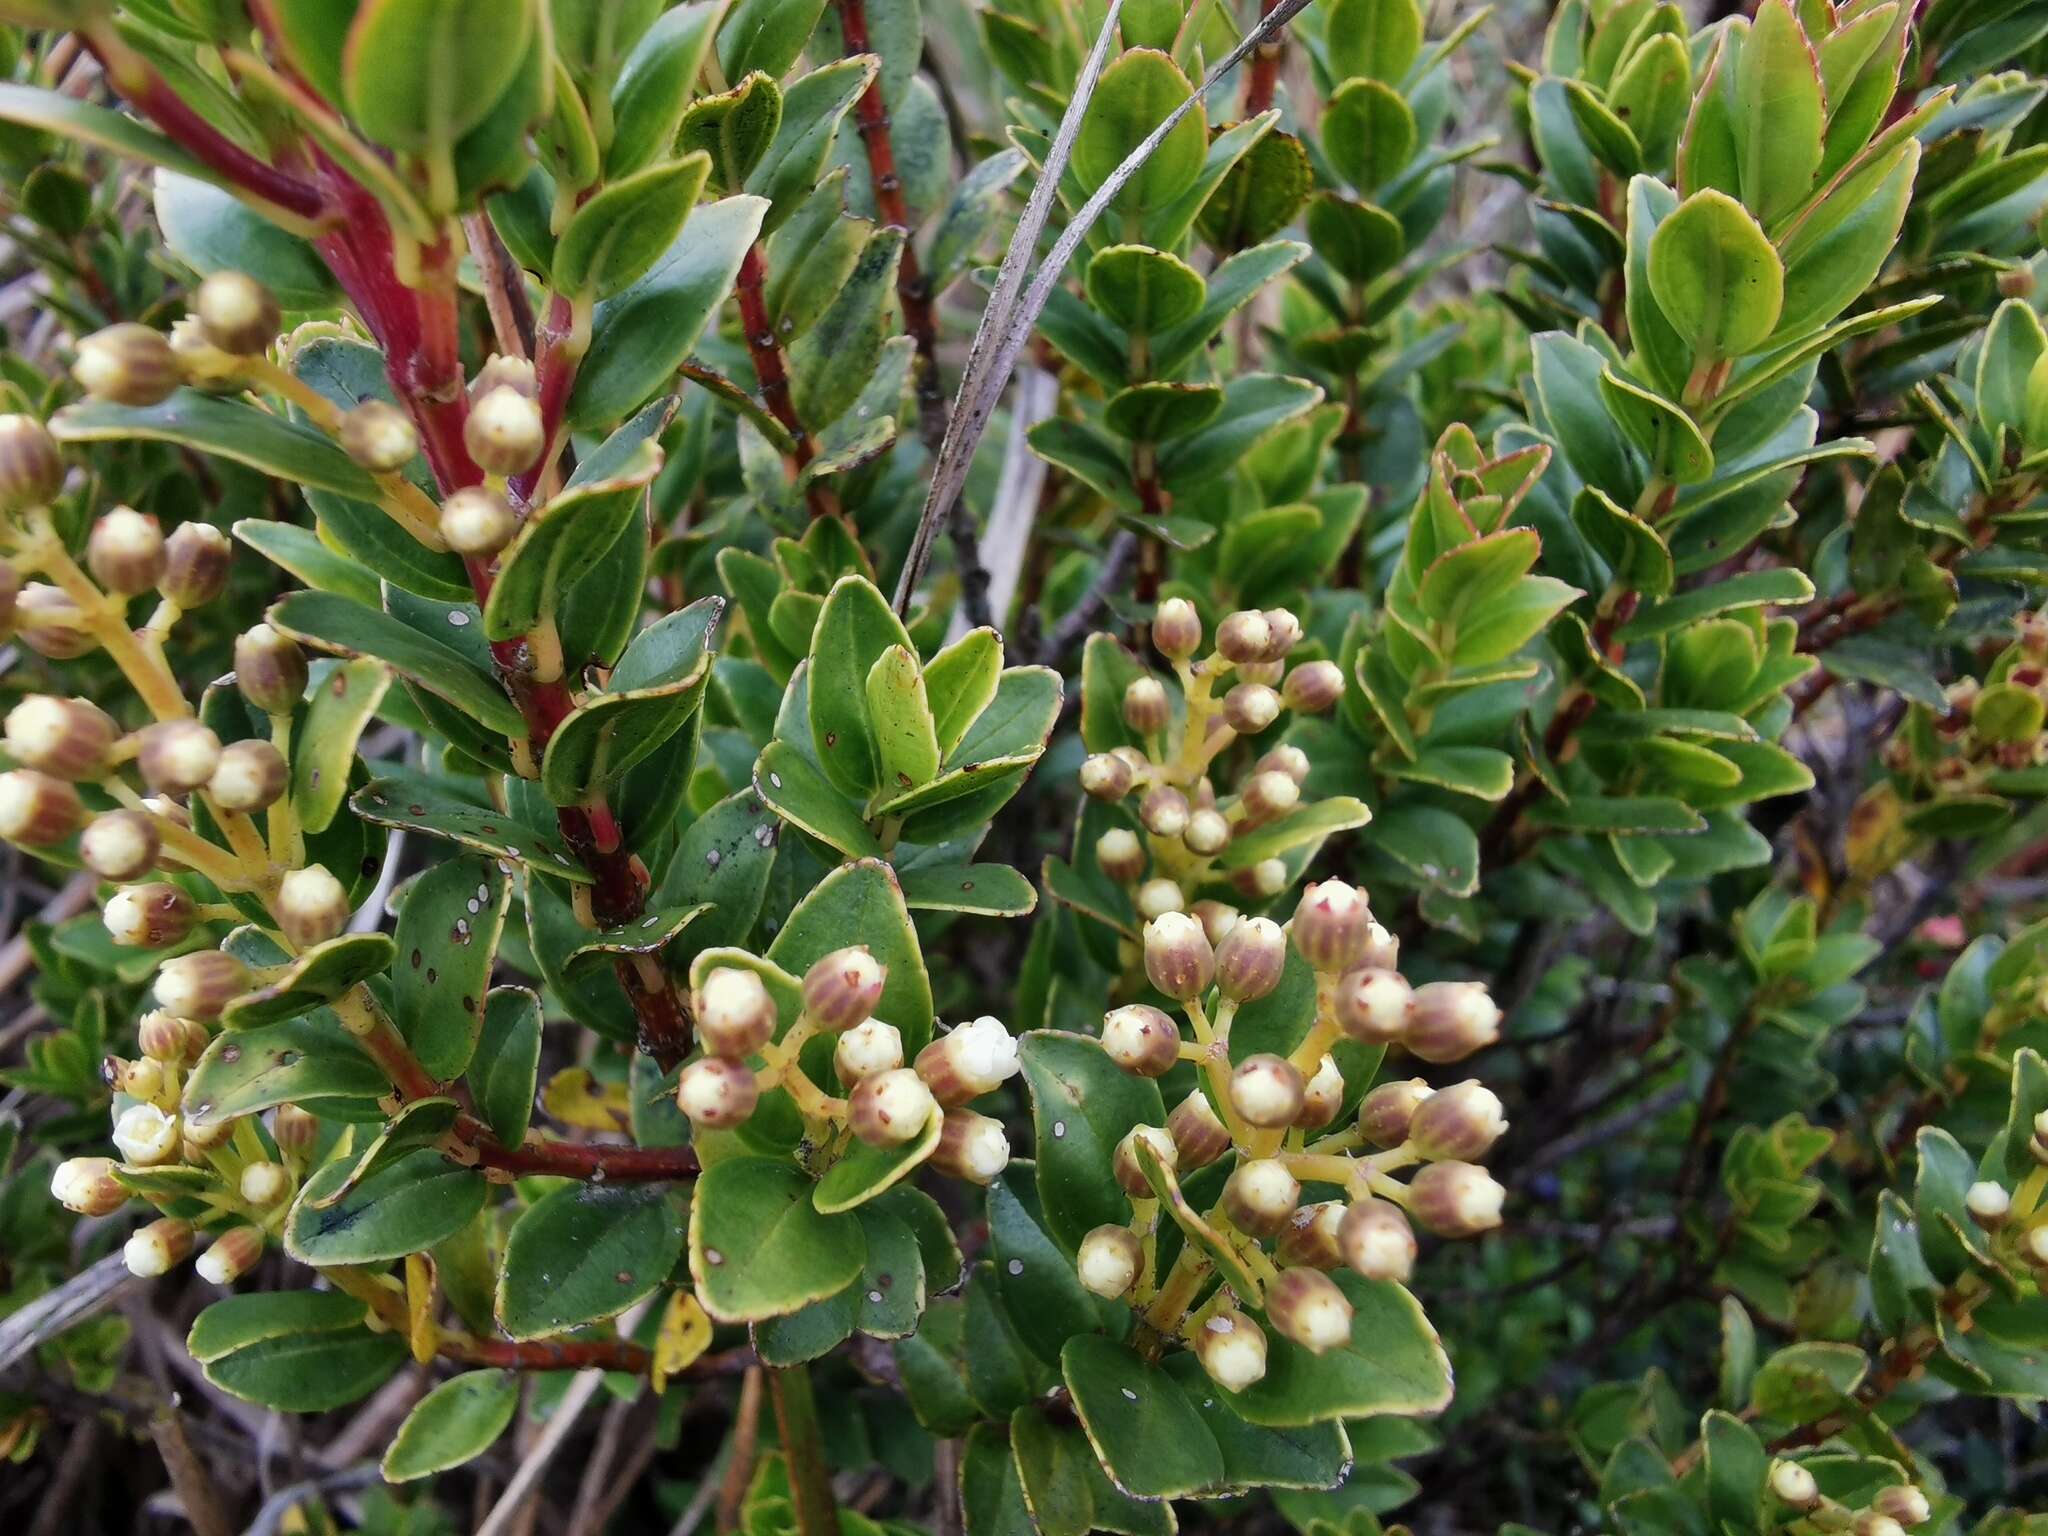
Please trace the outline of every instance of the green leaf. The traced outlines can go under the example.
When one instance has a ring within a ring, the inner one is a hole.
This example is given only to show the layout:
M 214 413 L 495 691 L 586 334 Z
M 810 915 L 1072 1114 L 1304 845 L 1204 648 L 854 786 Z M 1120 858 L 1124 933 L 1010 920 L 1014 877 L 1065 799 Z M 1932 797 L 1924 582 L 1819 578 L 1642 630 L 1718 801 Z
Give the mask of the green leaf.
M 1044 1226 L 1063 1247 L 1073 1250 L 1094 1226 L 1128 1220 L 1128 1200 L 1109 1172 L 1117 1143 L 1136 1124 L 1164 1125 L 1165 1111 L 1157 1083 L 1122 1072 L 1092 1038 L 1038 1029 L 1023 1036 L 1020 1045 L 1023 1074 L 1030 1094 L 1035 1135 L 1038 1191 Z
M 353 1176 L 354 1162 L 345 1158 L 328 1163 L 306 1182 L 286 1221 L 282 1236 L 286 1251 L 301 1262 L 316 1265 L 353 1265 L 385 1262 L 423 1251 L 459 1231 L 483 1207 L 490 1188 L 480 1171 L 452 1163 L 435 1147 L 420 1147 L 374 1170 L 331 1204 L 321 1203 Z
M 265 617 L 274 628 L 308 646 L 343 657 L 369 657 L 385 663 L 412 684 L 436 696 L 485 727 L 506 737 L 524 737 L 525 722 L 502 688 L 451 645 L 431 638 L 401 619 L 329 592 L 294 592 L 273 605 Z
M 906 905 L 913 910 L 966 913 L 1007 917 L 1027 915 L 1036 907 L 1037 893 L 1023 873 L 1006 864 L 934 864 L 899 870 L 899 879 Z
M 447 155 L 460 137 L 483 122 L 500 95 L 513 83 L 523 62 L 537 14 L 532 0 L 367 0 L 350 28 L 342 68 L 343 89 L 350 116 L 370 138 L 387 147 L 425 155 Z
M 1083 1335 L 1070 1339 L 1060 1353 L 1061 1372 L 1092 1447 L 1117 1486 L 1132 1496 L 1151 1499 L 1179 1497 L 1219 1485 L 1225 1477 L 1221 1450 L 1179 1384 L 1161 1368 L 1147 1364 L 1131 1349 L 1100 1336 Z
M 1715 458 L 1698 426 L 1686 412 L 1672 402 L 1622 376 L 1611 365 L 1601 372 L 1600 389 L 1615 419 L 1648 460 L 1654 472 L 1680 485 L 1700 484 L 1712 478 Z
M 817 25 L 826 0 L 740 0 L 727 17 L 718 37 L 718 59 L 725 78 L 736 79 L 757 70 L 777 78 L 786 72 L 797 59 Z
M 1776 334 L 1787 342 L 1829 323 L 1868 289 L 1892 251 L 1910 203 L 1921 158 L 1921 144 L 1909 141 L 1836 187 L 1782 239 L 1786 284 Z M 1866 314 L 1844 324 L 1873 321 L 1874 315 Z
M 1763 0 L 1736 54 L 1730 99 L 1742 200 L 1768 226 L 1805 200 L 1822 159 L 1826 109 L 1817 58 L 1787 0 Z
M 1413 1295 L 1393 1282 L 1372 1281 L 1340 1269 L 1331 1276 L 1354 1307 L 1351 1344 L 1316 1355 L 1269 1329 L 1267 1374 L 1242 1393 L 1217 1392 L 1243 1418 L 1253 1424 L 1288 1427 L 1371 1414 L 1431 1414 L 1441 1410 L 1451 1398 L 1451 1367 L 1435 1332 Z
M 384 663 L 371 657 L 340 663 L 327 672 L 312 689 L 304 720 L 291 753 L 292 785 L 289 798 L 303 829 L 310 834 L 325 831 L 333 822 L 347 791 L 360 737 L 385 696 L 392 675 Z
M 749 75 L 728 91 L 697 97 L 685 110 L 677 132 L 676 147 L 679 152 L 703 151 L 711 160 L 713 186 L 724 192 L 739 189 L 770 147 L 781 122 L 783 103 L 781 90 L 770 76 L 757 72 Z
M 1386 770 L 1391 777 L 1428 784 L 1490 802 L 1504 799 L 1513 787 L 1515 769 L 1513 757 L 1494 748 L 1465 746 L 1442 746 L 1423 748 L 1412 762 L 1392 765 Z
M 1371 820 L 1371 812 L 1363 802 L 1348 796 L 1333 796 L 1298 807 L 1281 818 L 1234 838 L 1219 860 L 1220 867 L 1231 870 L 1249 868 L 1267 858 L 1276 857 L 1307 844 L 1316 843 L 1337 832 L 1363 826 Z
M 906 238 L 901 231 L 890 229 L 878 232 L 865 245 L 853 271 L 825 311 L 789 349 L 792 402 L 801 421 L 816 431 L 840 420 L 860 398 L 884 357 L 884 344 L 889 332 L 888 303 L 894 297 L 897 270 Z
M 1133 48 L 1121 54 L 1102 71 L 1073 145 L 1070 165 L 1085 192 L 1098 189 L 1137 146 L 1194 92 L 1185 75 L 1167 54 L 1148 48 Z M 1129 214 L 1142 215 L 1168 205 L 1189 188 L 1201 173 L 1209 146 L 1205 111 L 1199 104 L 1183 117 L 1119 194 L 1114 207 Z
M 493 1368 L 467 1371 L 439 1384 L 416 1404 L 397 1430 L 379 1465 L 386 1482 L 401 1483 L 432 1475 L 466 1463 L 487 1450 L 513 1421 L 520 1400 L 520 1377 L 514 1370 Z
M 537 1085 L 543 1019 L 537 994 L 522 987 L 495 988 L 486 995 L 482 1030 L 466 1071 L 467 1082 L 481 1118 L 504 1145 L 517 1146 L 524 1138 L 529 1124 Z
M 379 584 L 376 577 L 359 563 L 327 546 L 313 531 L 297 525 L 247 517 L 233 526 L 234 536 L 309 587 L 334 592 L 373 607 L 379 602 Z
M 397 962 L 393 970 L 391 1016 L 428 1075 L 443 1082 L 461 1074 L 469 1064 L 483 1025 L 487 989 L 511 896 L 511 882 L 496 861 L 460 856 L 429 868 L 407 887 L 395 931 Z
M 222 271 L 244 272 L 269 288 L 282 307 L 291 311 L 331 307 L 339 293 L 332 274 L 310 244 L 267 220 L 242 201 L 208 181 L 160 168 L 153 178 L 153 205 L 165 245 L 181 260 L 205 276 Z
M 648 167 L 605 187 L 578 209 L 557 243 L 552 268 L 553 285 L 560 293 L 597 299 L 611 298 L 648 273 L 677 240 L 711 172 L 710 156 L 698 152 Z
M 240 402 L 181 388 L 159 404 L 140 408 L 95 400 L 65 407 L 50 418 L 49 427 L 59 441 L 75 443 L 140 439 L 166 442 L 239 462 L 275 479 L 374 502 L 378 493 L 375 481 L 322 432 Z
M 125 114 L 58 92 L 10 82 L 0 84 L 0 120 L 47 132 L 60 139 L 85 143 L 122 157 L 158 166 L 191 177 L 211 179 L 215 173 L 186 149 Z
M 1650 239 L 1647 270 L 1652 293 L 1676 334 L 1702 362 L 1738 357 L 1759 349 L 1776 327 L 1784 296 L 1785 273 L 1776 252 L 1748 209 L 1723 193 L 1709 189 L 1693 193 L 1662 221 Z
M 1162 1363 L 1164 1371 L 1178 1382 L 1218 1445 L 1224 1464 L 1224 1484 L 1233 1489 L 1332 1489 L 1352 1470 L 1353 1448 L 1342 1421 L 1276 1428 L 1247 1423 L 1219 1396 L 1192 1351 L 1170 1353 Z M 1413 1421 L 1387 1416 L 1360 1422 L 1361 1426 L 1406 1425 Z M 1373 1459 L 1360 1452 L 1358 1473 L 1363 1473 Z
M 1002 672 L 1003 646 L 999 632 L 984 626 L 968 632 L 938 652 L 924 668 L 924 688 L 934 719 L 935 734 L 942 759 L 950 756 L 963 737 L 995 697 Z
M 1772 605 L 1804 603 L 1815 595 L 1811 580 L 1798 569 L 1782 567 L 1743 572 L 1703 587 L 1644 606 L 1619 632 L 1624 641 L 1653 638 L 1684 628 L 1721 613 Z
M 856 807 L 814 767 L 812 760 L 793 744 L 771 740 L 754 766 L 753 790 L 782 819 L 849 858 L 882 858 L 882 847 Z
M 554 730 L 542 761 L 541 784 L 555 805 L 581 804 L 594 794 L 607 793 L 637 764 L 664 748 L 682 731 L 700 705 L 710 676 L 712 633 L 723 613 L 724 599 L 709 596 L 664 617 L 634 637 L 601 692 L 593 692 Z
M 507 1237 L 496 1302 L 498 1324 L 514 1339 L 534 1338 L 616 1316 L 669 1281 L 683 1247 L 682 1228 L 667 1192 L 659 1186 L 626 1187 L 581 1183 L 554 1189 L 522 1214 Z
M 938 773 L 941 759 L 933 713 L 928 702 L 921 665 L 915 653 L 906 646 L 892 646 L 883 652 L 867 675 L 865 686 L 868 722 L 875 735 L 882 784 L 899 789 L 910 789 L 928 782 Z
M 1406 255 L 1406 239 L 1398 219 L 1375 204 L 1354 201 L 1334 191 L 1319 192 L 1308 205 L 1306 228 L 1318 255 L 1347 281 L 1355 285 L 1366 285 L 1392 271 Z
M 1417 0 L 1334 0 L 1325 10 L 1324 23 L 1332 72 L 1340 79 L 1364 77 L 1396 85 L 1403 81 L 1419 57 L 1424 34 L 1424 17 Z
M 1417 148 L 1419 133 L 1416 117 L 1408 102 L 1391 86 L 1374 79 L 1352 79 L 1337 88 L 1325 106 L 1321 127 L 1324 151 L 1335 171 L 1364 197 L 1392 181 L 1407 167 Z
M 696 1182 L 689 1220 L 689 1262 L 698 1297 L 713 1316 L 728 1322 L 747 1322 L 785 1315 L 842 1289 L 858 1276 L 865 1260 L 861 1222 L 852 1213 L 822 1214 L 812 1205 L 813 1183 L 801 1170 L 778 1158 L 739 1156 L 716 1161 Z
M 572 882 L 589 883 L 592 877 L 554 828 L 541 829 L 512 814 L 463 798 L 441 781 L 421 775 L 399 774 L 372 780 L 351 796 L 350 805 L 356 816 L 375 824 L 418 831 L 494 857 L 514 860 Z
M 182 1105 L 189 1122 L 202 1128 L 286 1103 L 311 1103 L 325 1099 L 374 1099 L 389 1092 L 389 1082 L 382 1070 L 361 1050 L 332 1014 L 323 1009 L 304 1017 L 216 1036 L 186 1081 Z
M 915 650 L 907 632 L 875 585 L 858 575 L 839 578 L 828 595 L 813 636 L 809 691 L 809 720 L 816 758 L 827 777 L 847 795 L 864 801 L 881 787 L 880 758 L 865 702 L 865 680 L 885 652 L 895 645 Z
M 1085 285 L 1089 302 L 1096 310 L 1134 337 L 1151 337 L 1190 321 L 1199 312 L 1206 297 L 1206 285 L 1199 273 L 1175 256 L 1140 245 L 1116 245 L 1099 252 L 1089 264 Z
M 359 1322 L 350 1327 L 321 1326 L 300 1331 L 278 1332 L 240 1347 L 218 1350 L 203 1361 L 203 1372 L 211 1383 L 238 1398 L 289 1413 L 323 1413 L 360 1399 L 387 1380 L 409 1356 L 404 1338 L 397 1333 L 372 1333 Z M 208 1310 L 194 1327 L 195 1336 L 212 1313 L 244 1302 L 267 1301 L 272 1297 L 252 1295 L 227 1298 Z M 307 1297 L 315 1292 L 285 1293 Z
M 678 124 L 726 8 L 725 0 L 698 0 L 663 11 L 639 38 L 621 65 L 611 88 L 612 137 L 605 153 L 605 173 L 612 180 L 631 174 L 673 147 Z
M 362 1327 L 368 1316 L 364 1302 L 338 1291 L 297 1290 L 261 1291 L 228 1296 L 205 1308 L 192 1323 L 186 1342 L 187 1352 L 202 1366 L 256 1345 L 297 1335 L 346 1331 Z
M 1203 432 L 1177 440 L 1159 455 L 1160 478 L 1175 489 L 1195 486 L 1229 470 L 1271 432 L 1320 403 L 1322 388 L 1304 379 L 1274 374 L 1249 374 L 1227 382 L 1222 412 Z
M 765 158 L 748 179 L 746 191 L 767 197 L 772 205 L 763 225 L 769 233 L 777 229 L 814 190 L 845 115 L 876 76 L 876 62 L 871 54 L 837 60 L 801 76 L 786 89 L 781 127 Z M 733 32 L 732 24 L 723 29 L 721 42 Z
M 897 1026 L 903 1036 L 906 1052 L 912 1056 L 929 1041 L 933 1018 L 931 986 L 918 941 L 893 870 L 876 859 L 863 859 L 834 869 L 796 905 L 768 950 L 766 957 L 794 976 L 802 976 L 815 961 L 837 949 L 863 943 L 888 972 L 876 1014 Z
M 244 1030 L 293 1018 L 340 997 L 356 984 L 386 971 L 396 952 L 391 940 L 380 934 L 343 934 L 293 956 L 252 990 L 231 1000 L 222 1011 L 222 1023 L 231 1030 Z
M 919 1135 L 908 1142 L 878 1148 L 856 1140 L 816 1183 L 811 1194 L 814 1206 L 821 1214 L 830 1215 L 860 1207 L 908 1178 L 936 1149 L 943 1126 L 943 1114 L 935 1112 Z

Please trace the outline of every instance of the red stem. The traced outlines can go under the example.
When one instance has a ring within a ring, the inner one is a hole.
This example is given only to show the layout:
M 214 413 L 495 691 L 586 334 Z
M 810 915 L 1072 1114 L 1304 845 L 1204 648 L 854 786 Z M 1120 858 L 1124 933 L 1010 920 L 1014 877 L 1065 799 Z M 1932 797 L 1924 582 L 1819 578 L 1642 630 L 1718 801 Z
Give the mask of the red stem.
M 1275 94 L 1280 66 L 1285 51 L 1284 30 L 1256 50 L 1248 73 L 1243 115 L 1248 120 L 1270 109 Z M 1261 10 L 1262 19 L 1276 8 L 1279 0 L 1262 0 Z
M 519 1176 L 541 1174 L 583 1179 L 600 1177 L 607 1182 L 659 1182 L 693 1178 L 701 1169 L 693 1147 L 668 1148 L 576 1143 L 550 1139 L 532 1140 L 515 1147 L 499 1145 L 480 1126 L 477 1147 L 480 1165 Z

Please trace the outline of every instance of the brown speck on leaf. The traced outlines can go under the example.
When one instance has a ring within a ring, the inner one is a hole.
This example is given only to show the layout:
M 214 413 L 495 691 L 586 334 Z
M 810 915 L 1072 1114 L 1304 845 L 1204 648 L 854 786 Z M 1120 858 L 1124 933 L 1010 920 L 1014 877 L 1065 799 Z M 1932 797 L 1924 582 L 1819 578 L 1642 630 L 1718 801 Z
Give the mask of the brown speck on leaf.
M 411 966 L 416 970 L 421 966 L 423 959 L 422 951 L 416 946 L 411 952 L 410 959 Z

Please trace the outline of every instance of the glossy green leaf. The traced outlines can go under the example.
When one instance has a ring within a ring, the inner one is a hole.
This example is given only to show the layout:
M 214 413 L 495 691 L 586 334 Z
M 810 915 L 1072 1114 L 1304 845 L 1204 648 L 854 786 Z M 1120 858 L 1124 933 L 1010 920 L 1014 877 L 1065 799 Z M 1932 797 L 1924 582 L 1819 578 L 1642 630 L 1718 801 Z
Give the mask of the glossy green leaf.
M 441 1383 L 418 1402 L 399 1426 L 379 1465 L 386 1482 L 401 1483 L 429 1476 L 466 1463 L 487 1450 L 511 1424 L 520 1402 L 520 1375 L 506 1368 L 469 1370 Z
M 420 1252 L 458 1232 L 482 1207 L 490 1189 L 481 1171 L 452 1163 L 436 1148 L 422 1146 L 365 1176 L 331 1205 L 321 1201 L 351 1176 L 354 1164 L 347 1159 L 328 1163 L 307 1181 L 283 1228 L 285 1250 L 301 1262 L 315 1265 L 368 1264 L 384 1262 Z
M 704 598 L 657 621 L 634 637 L 602 692 L 590 694 L 556 729 L 543 756 L 541 781 L 546 794 L 558 805 L 578 804 L 614 785 L 639 762 L 667 747 L 700 705 L 710 674 L 712 634 L 723 611 L 723 599 Z
M 1784 296 L 1785 273 L 1778 256 L 1753 216 L 1739 203 L 1717 190 L 1696 191 L 1659 224 L 1649 243 L 1647 276 L 1658 306 L 1680 339 L 1704 362 L 1739 356 L 1758 349 L 1776 327 Z
M 863 801 L 881 786 L 880 759 L 864 701 L 866 677 L 891 646 L 912 648 L 909 636 L 875 585 L 861 577 L 847 576 L 834 583 L 819 618 L 813 640 L 809 693 L 809 722 L 817 759 L 826 776 L 846 794 Z
M 376 824 L 418 831 L 430 837 L 443 838 L 485 855 L 521 862 L 571 882 L 588 883 L 592 877 L 553 827 L 543 830 L 520 817 L 468 799 L 437 780 L 410 774 L 376 778 L 354 793 L 349 803 L 357 816 Z
M 325 1099 L 374 1099 L 389 1092 L 389 1080 L 329 1012 L 321 1010 L 307 1016 L 216 1036 L 186 1081 L 182 1104 L 187 1120 L 199 1126 L 221 1123 L 284 1103 L 311 1103 Z
M 1060 1244 L 1071 1251 L 1094 1226 L 1128 1220 L 1129 1201 L 1108 1173 L 1115 1147 L 1136 1124 L 1164 1125 L 1165 1111 L 1157 1083 L 1122 1072 L 1108 1057 L 1096 1039 L 1042 1030 L 1025 1034 L 1020 1043 L 1023 1073 L 1031 1098 L 1037 1162 L 1037 1184 L 1044 1226 Z
M 913 1055 L 929 1041 L 933 1020 L 932 992 L 918 940 L 893 871 L 877 859 L 863 859 L 834 869 L 798 903 L 768 949 L 767 958 L 797 977 L 824 955 L 853 944 L 865 944 L 887 972 L 877 1014 L 902 1031 L 906 1052 Z
M 1188 322 L 1201 310 L 1207 288 L 1200 274 L 1172 254 L 1137 245 L 1117 245 L 1098 253 L 1089 264 L 1086 280 L 1087 299 L 1095 309 L 1134 337 L 1150 337 Z
M 396 927 L 396 961 L 392 975 L 392 1018 L 423 1067 L 436 1080 L 454 1079 L 468 1067 L 483 1025 L 486 994 L 511 896 L 511 882 L 497 861 L 460 856 L 432 866 L 407 887 Z
M 1061 1352 L 1061 1372 L 1091 1443 L 1116 1485 L 1133 1496 L 1147 1498 L 1178 1497 L 1220 1484 L 1225 1476 L 1220 1448 L 1178 1383 L 1158 1366 L 1146 1364 L 1132 1349 L 1101 1337 L 1085 1335 L 1070 1339 Z
M 557 242 L 552 267 L 553 283 L 559 292 L 602 300 L 615 296 L 649 272 L 676 241 L 710 175 L 710 156 L 693 152 L 681 158 L 651 166 L 606 186 L 577 210 Z
M 399 618 L 327 592 L 295 592 L 272 606 L 265 618 L 273 627 L 306 645 L 343 657 L 370 657 L 387 664 L 409 682 L 439 698 L 488 729 L 506 736 L 524 736 L 524 720 L 496 681 L 476 668 L 459 650 L 426 635 Z
M 1414 113 L 1400 93 L 1377 79 L 1348 80 L 1328 98 L 1321 127 L 1324 151 L 1332 166 L 1359 194 L 1368 195 L 1391 181 L 1409 164 L 1418 143 L 1418 127 Z
M 865 1246 L 859 1219 L 851 1213 L 823 1214 L 812 1204 L 813 1182 L 799 1169 L 781 1159 L 740 1155 L 716 1162 L 699 1178 L 692 1198 L 689 1227 L 689 1265 L 699 1299 L 713 1316 L 734 1323 L 781 1316 L 842 1289 L 856 1278 L 863 1267 Z
M 504 1145 L 517 1146 L 523 1140 L 530 1121 L 537 1085 L 542 1033 L 542 1015 L 538 995 L 522 987 L 501 987 L 490 990 L 485 999 L 483 1026 L 466 1069 L 466 1080 L 480 1117 Z
M 343 934 L 302 951 L 262 978 L 261 984 L 231 1000 L 222 1011 L 222 1023 L 232 1030 L 246 1030 L 291 1019 L 338 998 L 355 985 L 387 970 L 397 950 L 387 936 L 374 933 Z
M 576 1183 L 550 1191 L 519 1217 L 507 1239 L 496 1301 L 498 1324 L 514 1339 L 533 1338 L 618 1315 L 668 1281 L 682 1251 L 682 1226 L 667 1190 L 659 1186 L 626 1187 Z
M 137 408 L 94 399 L 63 408 L 50 419 L 50 430 L 60 441 L 78 443 L 141 439 L 165 442 L 230 459 L 280 480 L 373 501 L 377 495 L 376 482 L 323 433 L 238 401 L 180 389 L 158 405 Z
M 1073 145 L 1071 166 L 1085 190 L 1093 191 L 1109 178 L 1119 164 L 1177 107 L 1193 93 L 1189 81 L 1168 55 L 1149 48 L 1133 48 L 1120 55 L 1103 70 Z M 1199 105 L 1182 118 L 1118 196 L 1115 207 L 1138 215 L 1165 206 L 1187 189 L 1201 172 L 1207 149 L 1206 112 Z

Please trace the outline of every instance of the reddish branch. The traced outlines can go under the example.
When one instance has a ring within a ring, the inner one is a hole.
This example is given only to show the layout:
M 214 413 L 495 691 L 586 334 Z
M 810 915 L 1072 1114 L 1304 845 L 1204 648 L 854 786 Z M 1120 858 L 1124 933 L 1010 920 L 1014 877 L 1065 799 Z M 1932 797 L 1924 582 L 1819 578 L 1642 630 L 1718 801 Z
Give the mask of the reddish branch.
M 606 1182 L 651 1182 L 690 1179 L 700 1171 L 696 1152 L 690 1147 L 651 1147 L 578 1143 L 547 1139 L 531 1140 L 513 1148 L 500 1145 L 486 1135 L 476 1145 L 481 1166 L 520 1176 L 541 1174 L 583 1179 L 600 1177 Z
M 1255 51 L 1247 78 L 1243 115 L 1247 119 L 1256 117 L 1271 108 L 1285 48 L 1285 33 L 1284 28 Z M 1269 15 L 1277 6 L 1280 0 L 1261 0 L 1261 17 Z
M 792 459 L 800 473 L 815 457 L 815 445 L 794 408 L 787 364 L 766 305 L 767 267 L 758 242 L 748 246 L 735 279 L 735 289 L 746 343 L 756 375 L 763 405 L 792 438 Z M 813 481 L 805 495 L 812 517 L 831 515 L 838 511 L 837 498 L 824 486 Z

